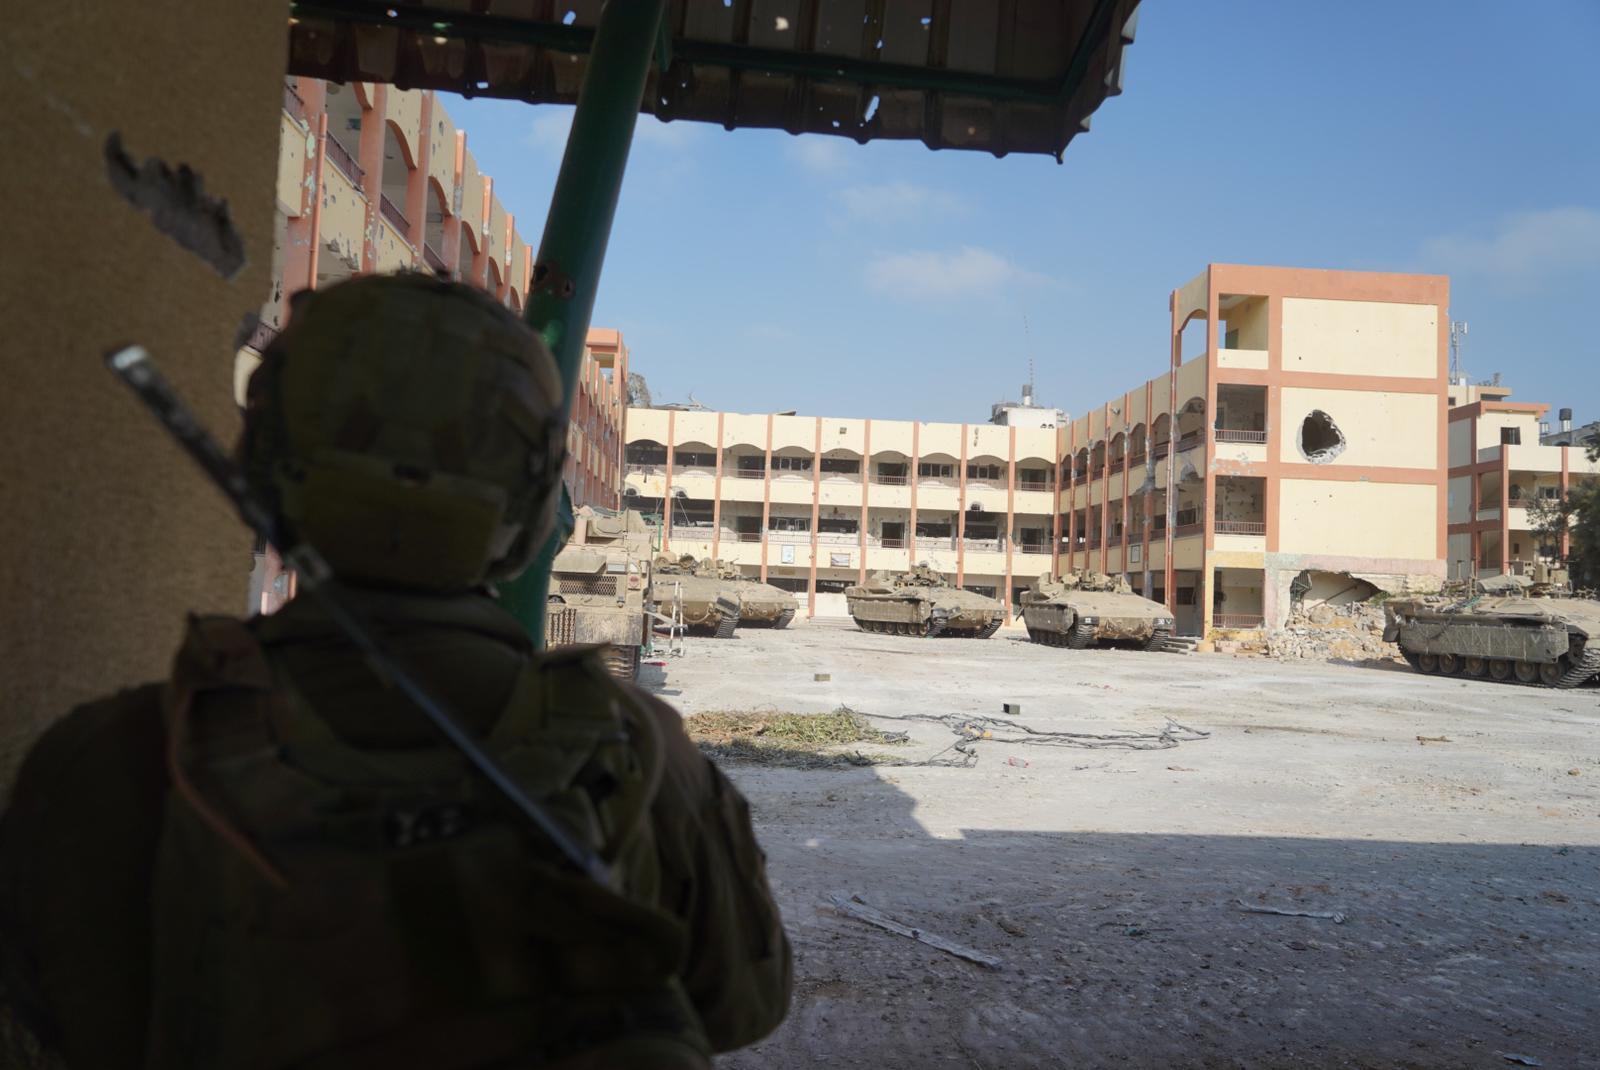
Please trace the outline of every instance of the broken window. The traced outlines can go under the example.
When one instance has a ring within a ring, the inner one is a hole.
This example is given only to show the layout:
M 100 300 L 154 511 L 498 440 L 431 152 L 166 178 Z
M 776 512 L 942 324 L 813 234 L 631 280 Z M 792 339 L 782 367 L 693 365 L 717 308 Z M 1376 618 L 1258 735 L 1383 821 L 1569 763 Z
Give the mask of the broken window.
M 860 474 L 860 463 L 859 459 L 843 458 L 823 458 L 821 462 L 821 471 L 825 473 L 846 474 Z
M 768 529 L 772 531 L 803 532 L 809 532 L 809 518 L 804 517 L 770 516 L 768 525 Z
M 813 465 L 813 458 L 808 456 L 778 456 L 773 458 L 772 469 L 780 471 L 811 472 Z
M 983 464 L 969 463 L 967 467 L 967 478 L 976 480 L 998 481 L 1002 478 L 1000 465 L 995 464 Z
M 818 525 L 818 531 L 823 533 L 846 534 L 858 534 L 858 519 L 852 518 L 819 518 Z
M 1345 450 L 1347 443 L 1345 437 L 1329 415 L 1320 409 L 1314 409 L 1306 415 L 1299 428 L 1297 444 L 1303 456 L 1310 462 L 1316 464 L 1328 464 Z

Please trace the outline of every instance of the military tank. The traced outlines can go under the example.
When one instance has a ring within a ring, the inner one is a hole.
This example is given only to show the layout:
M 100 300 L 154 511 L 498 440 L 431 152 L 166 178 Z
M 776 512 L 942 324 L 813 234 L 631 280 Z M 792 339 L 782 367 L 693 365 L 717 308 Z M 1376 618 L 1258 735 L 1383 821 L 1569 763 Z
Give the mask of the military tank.
M 718 576 L 702 574 L 695 557 L 686 554 L 676 559 L 666 555 L 659 555 L 652 566 L 658 605 L 664 608 L 676 603 L 681 607 L 682 619 L 686 630 L 719 638 L 731 638 L 741 619 L 742 609 L 741 595 L 735 584 Z
M 732 586 L 740 598 L 740 614 L 737 627 L 755 626 L 781 629 L 789 626 L 796 613 L 796 601 L 791 593 L 775 586 L 743 576 L 737 565 L 719 560 L 707 559 L 698 565 L 697 574 L 711 576 Z
M 1470 594 L 1387 601 L 1384 640 L 1397 643 L 1405 660 L 1419 672 L 1447 676 L 1457 675 L 1560 688 L 1575 688 L 1600 674 L 1600 602 L 1581 598 L 1539 595 L 1525 578 L 1510 576 L 1480 582 Z
M 1022 594 L 1022 614 L 1031 642 L 1079 650 L 1099 644 L 1135 644 L 1146 650 L 1156 649 L 1172 634 L 1174 618 L 1166 606 L 1135 594 L 1125 579 L 1092 572 L 1069 573 L 1059 578 L 1041 576 Z
M 650 529 L 637 511 L 605 515 L 587 507 L 577 512 L 573 536 L 553 561 L 547 613 L 547 645 L 551 648 L 594 644 L 604 646 L 602 657 L 610 673 L 624 680 L 637 678 L 642 647 L 648 640 L 651 580 Z
M 985 639 L 991 637 L 1003 622 L 1004 608 L 997 600 L 952 586 L 938 573 L 925 566 L 919 566 L 904 574 L 875 573 L 863 584 L 846 587 L 845 594 L 849 613 L 863 631 L 928 637 L 950 635 Z

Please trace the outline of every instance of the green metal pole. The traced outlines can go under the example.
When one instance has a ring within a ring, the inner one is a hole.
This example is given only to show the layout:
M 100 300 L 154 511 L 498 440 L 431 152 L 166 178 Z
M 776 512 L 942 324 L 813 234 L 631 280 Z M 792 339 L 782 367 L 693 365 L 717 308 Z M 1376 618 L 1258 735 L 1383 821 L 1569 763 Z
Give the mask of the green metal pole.
M 563 416 L 569 416 L 600 276 L 650 64 L 656 53 L 666 0 L 609 0 L 601 13 L 535 265 L 525 313 L 526 321 L 543 335 L 557 361 L 565 389 Z M 524 624 L 538 646 L 543 644 L 550 566 L 572 528 L 570 509 L 525 573 L 499 588 L 502 604 Z

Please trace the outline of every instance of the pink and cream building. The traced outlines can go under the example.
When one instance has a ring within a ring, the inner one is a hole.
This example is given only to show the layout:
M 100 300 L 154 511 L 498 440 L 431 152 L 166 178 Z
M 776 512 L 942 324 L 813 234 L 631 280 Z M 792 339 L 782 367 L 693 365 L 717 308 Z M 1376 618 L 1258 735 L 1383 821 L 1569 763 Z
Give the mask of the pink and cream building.
M 1181 630 L 1250 629 L 1282 623 L 1295 599 L 1339 599 L 1358 592 L 1435 589 L 1445 576 L 1447 528 L 1447 278 L 1215 264 L 1170 295 L 1171 351 L 1164 370 L 1054 429 L 635 408 L 628 417 L 627 500 L 662 516 L 670 549 L 734 560 L 744 571 L 803 593 L 808 609 L 870 572 L 928 564 L 960 585 L 993 594 L 1014 609 L 1021 589 L 1043 571 L 1092 570 L 1125 575 L 1135 588 L 1173 607 Z

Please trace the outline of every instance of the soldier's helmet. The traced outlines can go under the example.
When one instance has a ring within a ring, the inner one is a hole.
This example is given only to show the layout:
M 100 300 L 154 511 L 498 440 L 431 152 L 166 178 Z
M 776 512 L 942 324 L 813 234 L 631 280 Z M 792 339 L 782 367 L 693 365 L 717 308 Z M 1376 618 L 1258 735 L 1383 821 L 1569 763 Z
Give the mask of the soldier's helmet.
M 565 449 L 559 373 L 541 337 L 489 296 L 468 286 L 421 274 L 366 276 L 295 297 L 291 324 L 269 345 L 248 387 L 241 456 L 252 490 L 275 509 L 290 541 L 314 545 L 340 577 L 369 583 L 435 590 L 461 589 L 516 575 L 525 567 L 553 528 Z

